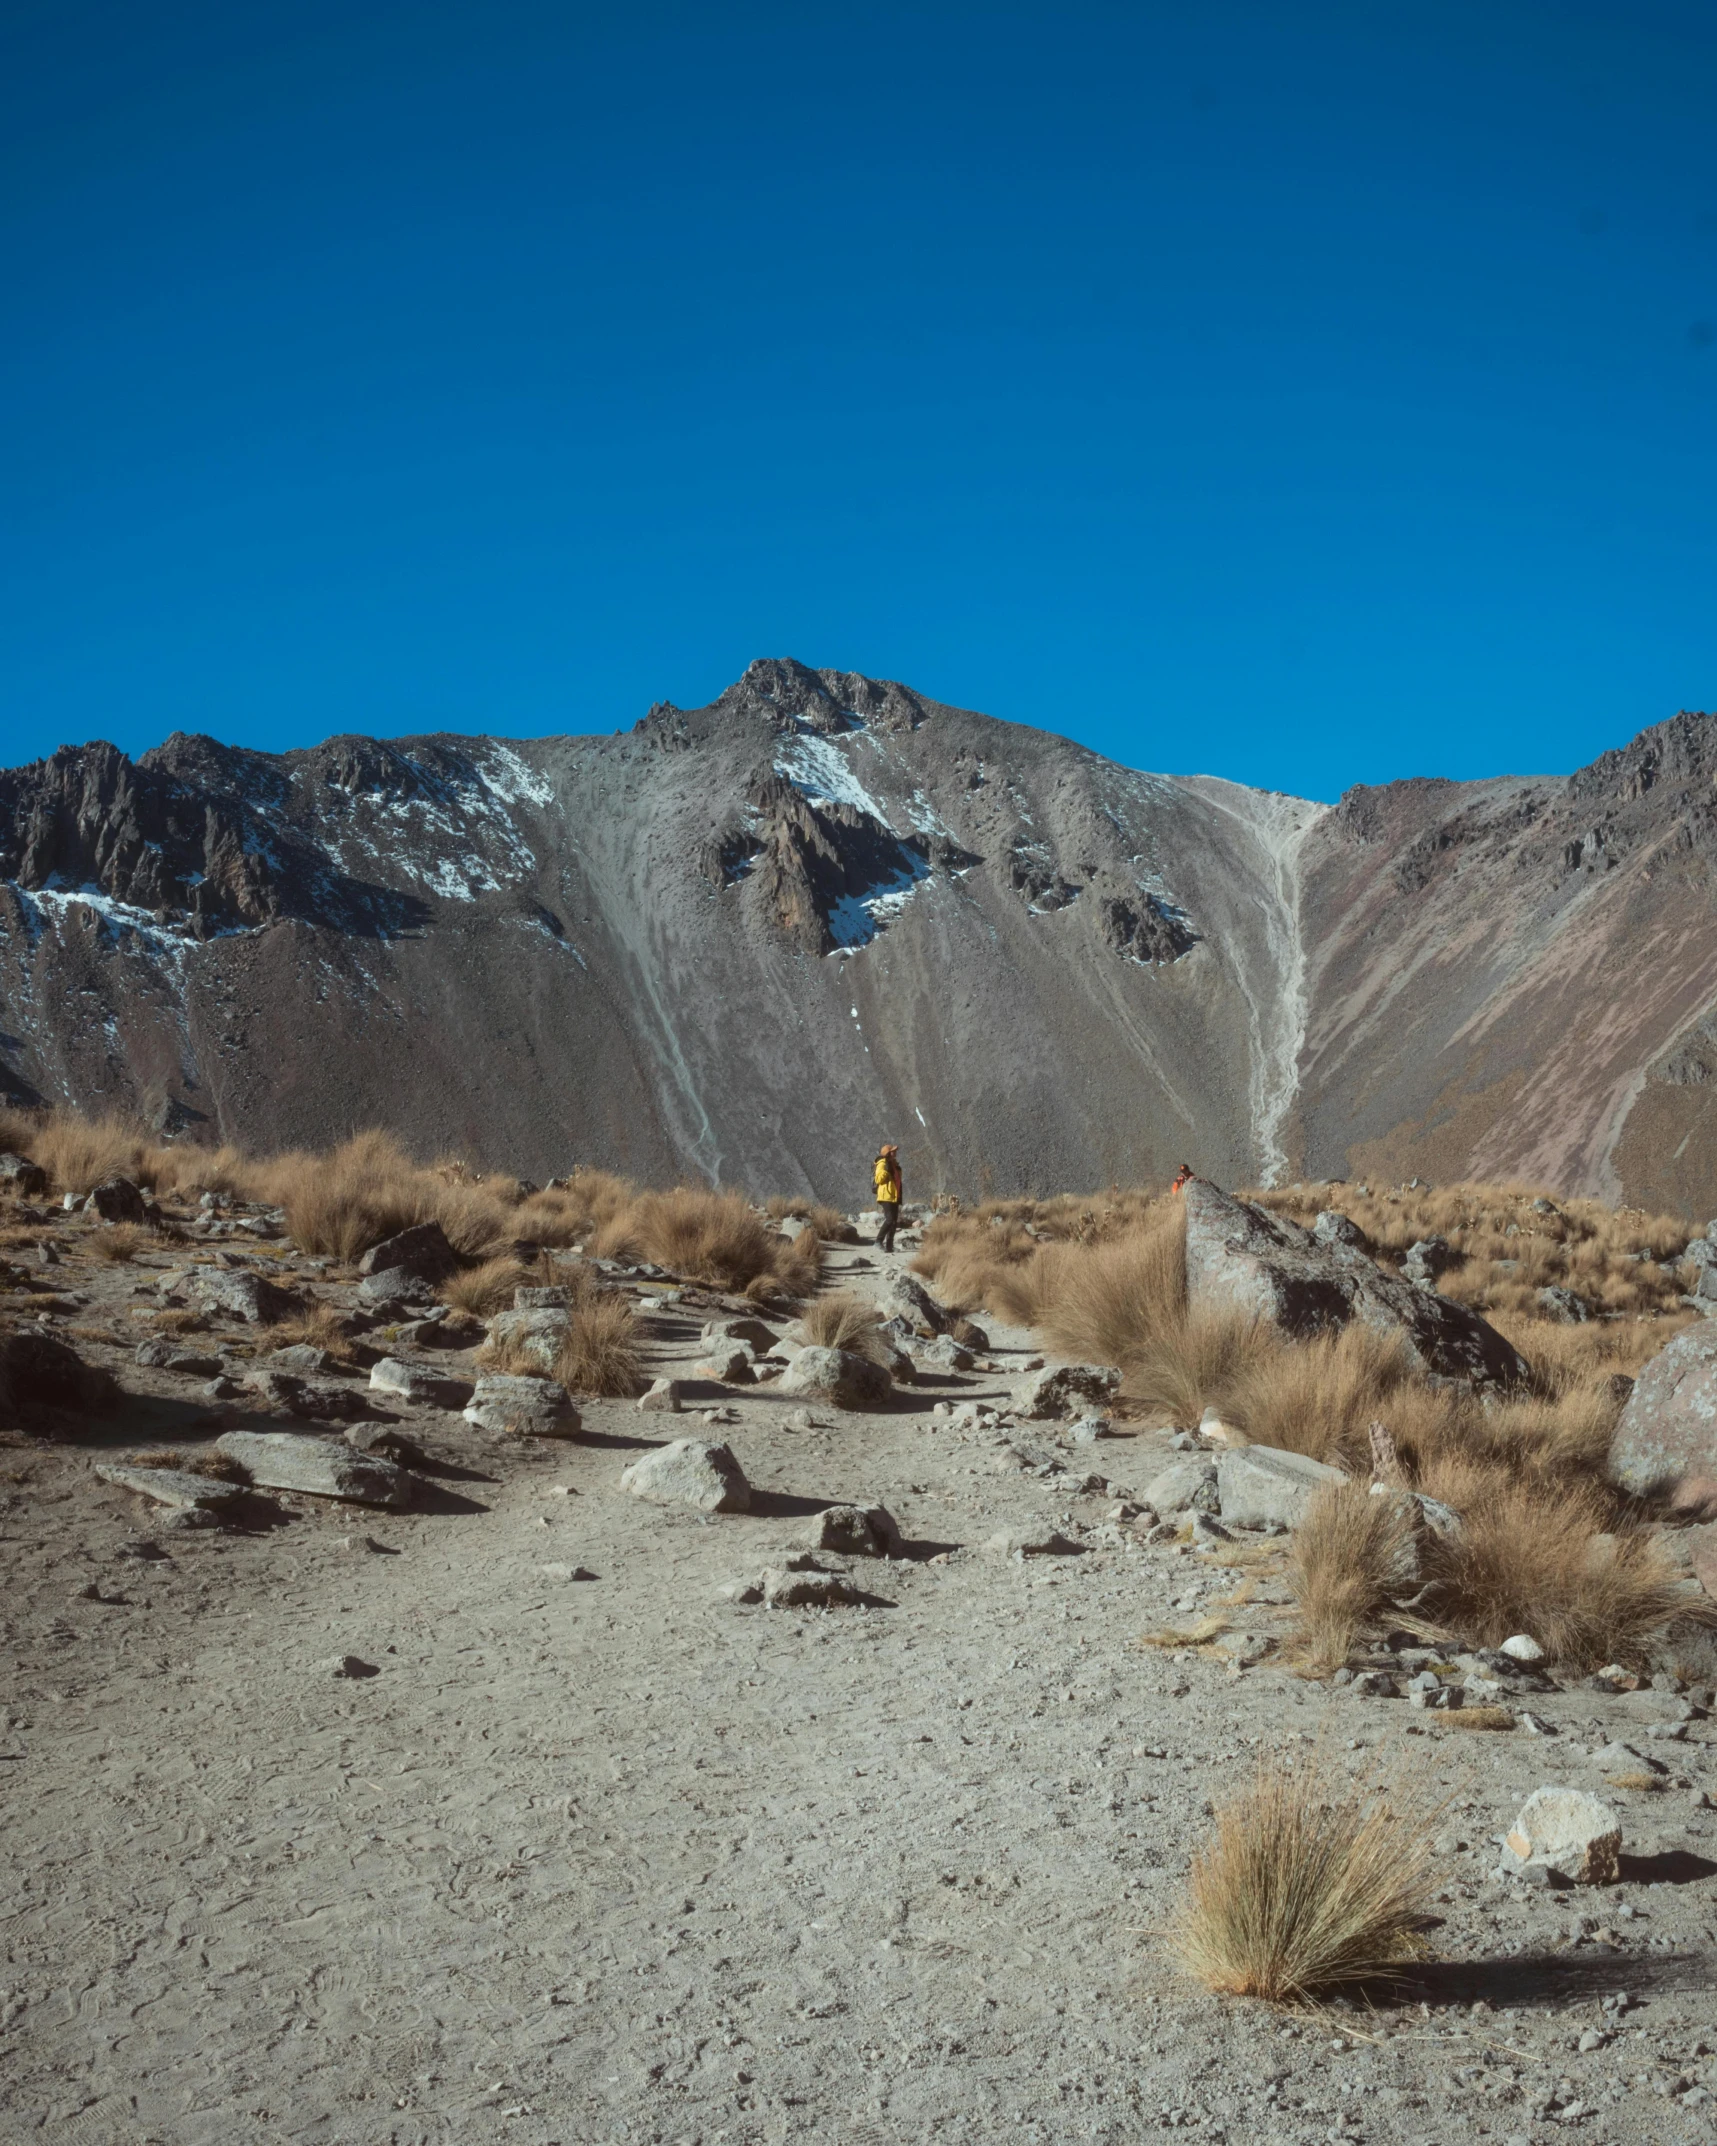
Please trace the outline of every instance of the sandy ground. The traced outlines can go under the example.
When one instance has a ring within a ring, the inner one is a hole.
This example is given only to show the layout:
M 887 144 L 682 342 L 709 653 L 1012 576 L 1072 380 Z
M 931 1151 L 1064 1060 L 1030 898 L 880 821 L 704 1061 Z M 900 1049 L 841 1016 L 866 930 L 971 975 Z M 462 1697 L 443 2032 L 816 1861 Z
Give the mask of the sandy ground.
M 199 1536 L 94 1476 L 87 1446 L 1 1454 L 6 1688 L 0 1756 L 6 1834 L 0 2138 L 106 2142 L 629 2142 L 1127 2140 L 1168 2128 L 1228 2141 L 1710 2140 L 1717 2085 L 1717 1812 L 1694 1813 L 1686 1790 L 1624 1798 L 1630 1855 L 1623 1885 L 1600 1894 L 1533 1894 L 1493 1877 L 1494 1838 L 1541 1781 L 1588 1778 L 1583 1745 L 1627 1728 L 1588 1690 L 1533 1701 L 1562 1738 L 1454 1735 L 1405 1707 L 1137 1644 L 1179 1604 L 1228 1591 L 1234 1576 L 1104 1524 L 1113 1493 L 1081 1488 L 1088 1473 L 1136 1490 L 1162 1465 L 1159 1433 L 1061 1449 L 1045 1426 L 1010 1434 L 1050 1462 L 1042 1474 L 932 1404 L 1010 1393 L 1018 1357 L 1002 1373 L 904 1391 L 895 1410 L 794 1432 L 782 1397 L 736 1391 L 728 1428 L 592 1405 L 583 1442 L 522 1445 L 428 1412 L 411 1419 L 440 1467 L 438 1509 L 391 1516 L 288 1498 L 275 1526 Z M 1159 1938 L 1211 1809 L 1264 1748 L 1303 1740 L 1332 1775 L 1399 1767 L 1449 1798 L 1435 1961 L 1395 2009 L 1293 2017 L 1210 1999 L 1176 1978 Z M 820 1613 L 734 1606 L 719 1591 L 800 1546 L 809 1514 L 836 1498 L 885 1501 L 920 1554 L 854 1567 L 880 1606 Z M 648 1505 L 618 1488 L 630 1453 L 667 1435 L 726 1436 L 761 1495 L 752 1515 L 710 1518 Z M 1083 1555 L 1022 1560 L 980 1548 L 998 1530 L 1050 1521 L 1092 1544 Z M 664 1317 L 654 1343 L 664 1369 L 695 1360 L 697 1322 Z M 1672 1756 L 1695 1786 L 1717 1786 L 1704 1722 Z M 1241 1616 L 1263 1634 L 1281 1630 L 1284 1590 L 1267 1579 Z M 327 1664 L 350 1652 L 379 1673 L 341 1680 Z M 120 1545 L 152 1537 L 166 1560 L 123 1558 Z

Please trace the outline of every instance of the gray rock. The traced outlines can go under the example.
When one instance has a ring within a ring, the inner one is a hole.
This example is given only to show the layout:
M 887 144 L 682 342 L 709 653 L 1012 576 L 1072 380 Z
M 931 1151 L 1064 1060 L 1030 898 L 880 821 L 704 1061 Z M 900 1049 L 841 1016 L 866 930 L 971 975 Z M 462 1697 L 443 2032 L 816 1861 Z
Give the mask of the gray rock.
M 292 1433 L 229 1431 L 216 1441 L 216 1449 L 242 1465 L 255 1485 L 398 1509 L 409 1504 L 413 1494 L 412 1478 L 392 1463 L 380 1458 L 358 1455 L 343 1441 Z
M 748 1512 L 752 1493 L 737 1459 L 726 1445 L 681 1439 L 642 1455 L 621 1472 L 620 1486 L 633 1495 L 661 1504 L 682 1505 L 706 1512 Z
M 47 1194 L 49 1180 L 46 1171 L 33 1162 L 13 1152 L 0 1153 L 0 1181 L 20 1197 L 34 1198 Z
M 1320 1488 L 1346 1480 L 1341 1471 L 1300 1454 L 1261 1446 L 1235 1448 L 1220 1454 L 1217 1464 L 1220 1515 L 1226 1526 L 1254 1527 L 1275 1522 L 1291 1528 L 1301 1519 L 1307 1506 Z
M 1508 1342 L 1475 1313 L 1385 1271 L 1353 1246 L 1321 1244 L 1311 1233 L 1264 1209 L 1231 1198 L 1199 1178 L 1185 1186 L 1188 1302 L 1193 1312 L 1239 1313 L 1295 1337 L 1338 1329 L 1355 1320 L 1401 1340 L 1423 1369 L 1439 1375 L 1504 1387 L 1527 1382 L 1528 1366 Z
M 325 1351 L 313 1345 L 300 1343 L 273 1351 L 267 1362 L 276 1369 L 305 1377 L 322 1377 L 336 1370 L 335 1360 Z
M 1545 1659 L 1546 1649 L 1528 1634 L 1516 1634 L 1504 1640 L 1498 1651 L 1519 1663 L 1530 1665 L 1541 1663 Z
M 1590 1322 L 1591 1312 L 1586 1300 L 1576 1292 L 1561 1285 L 1546 1285 L 1537 1290 L 1535 1301 L 1542 1312 L 1549 1318 L 1559 1323 L 1572 1324 Z
M 816 1570 L 803 1570 L 766 1568 L 758 1582 L 764 1606 L 771 1608 L 827 1608 L 856 1605 L 864 1599 L 862 1593 L 845 1574 Z
M 1424 1672 L 1409 1681 L 1406 1695 L 1410 1706 L 1420 1709 L 1442 1711 L 1460 1710 L 1465 1704 L 1466 1692 L 1461 1683 L 1444 1683 L 1429 1672 Z
M 810 1521 L 806 1539 L 808 1549 L 844 1555 L 894 1558 L 905 1554 L 899 1527 L 885 1506 L 837 1505 L 826 1508 Z
M 657 1378 L 637 1400 L 636 1407 L 643 1412 L 680 1413 L 683 1405 L 683 1382 L 669 1378 Z
M 738 1344 L 760 1353 L 767 1353 L 774 1348 L 777 1338 L 775 1331 L 758 1319 L 750 1317 L 714 1319 L 704 1325 L 700 1338 L 702 1346 L 713 1347 L 724 1342 Z
M 1022 1558 L 1082 1554 L 1083 1546 L 1048 1525 L 1037 1524 L 1002 1530 L 987 1540 L 983 1547 L 992 1554 Z
M 1122 1373 L 1116 1368 L 1074 1363 L 1039 1372 L 1020 1390 L 1016 1398 L 1016 1413 L 1029 1420 L 1064 1419 L 1083 1415 L 1112 1402 L 1122 1383 Z
M 1643 1773 L 1660 1777 L 1669 1771 L 1663 1762 L 1639 1750 L 1634 1743 L 1618 1739 L 1607 1742 L 1590 1753 L 1591 1763 L 1601 1772 L 1609 1776 Z
M 1349 1688 L 1354 1696 L 1362 1698 L 1391 1698 L 1399 1696 L 1399 1688 L 1396 1679 L 1389 1673 L 1382 1671 L 1363 1671 L 1355 1675 Z
M 473 1396 L 464 1411 L 465 1419 L 477 1427 L 496 1433 L 575 1438 L 581 1430 L 581 1417 L 561 1383 L 547 1378 L 487 1373 L 478 1378 Z
M 1680 1505 L 1698 1512 L 1717 1505 L 1717 1326 L 1694 1327 L 1674 1337 L 1639 1373 L 1612 1437 L 1608 1465 L 1611 1479 L 1636 1495 L 1669 1495 Z
M 180 1375 L 207 1379 L 218 1374 L 221 1368 L 218 1357 L 202 1355 L 186 1349 L 181 1341 L 159 1335 L 140 1344 L 134 1353 L 134 1359 L 141 1367 L 170 1370 Z
M 88 1195 L 88 1209 L 96 1214 L 103 1223 L 113 1225 L 122 1223 L 145 1226 L 150 1219 L 150 1207 L 141 1188 L 131 1180 L 115 1174 L 99 1184 Z
M 887 1406 L 893 1388 L 888 1370 L 870 1359 L 845 1350 L 810 1347 L 800 1350 L 779 1382 L 781 1392 L 809 1398 L 842 1410 L 871 1410 Z
M 187 1276 L 186 1290 L 205 1310 L 227 1314 L 250 1324 L 268 1325 L 282 1323 L 300 1309 L 299 1299 L 249 1269 L 199 1268 Z
M 972 1369 L 974 1361 L 971 1351 L 954 1341 L 952 1337 L 944 1334 L 929 1340 L 915 1342 L 910 1360 L 918 1369 L 942 1372 L 963 1372 Z
M 565 1287 L 556 1285 L 519 1285 L 514 1292 L 514 1308 L 519 1311 L 570 1310 L 569 1292 Z
M 1319 1243 L 1350 1246 L 1365 1251 L 1369 1241 L 1361 1227 L 1345 1215 L 1335 1211 L 1324 1211 L 1317 1214 L 1312 1225 L 1312 1233 Z
M 350 1423 L 343 1434 L 344 1440 L 354 1451 L 364 1454 L 374 1454 L 410 1467 L 421 1467 L 427 1462 L 427 1456 L 421 1447 L 395 1423 L 370 1418 Z
M 373 1309 L 388 1305 L 431 1305 L 434 1301 L 433 1285 L 413 1268 L 390 1268 L 369 1273 L 359 1285 L 359 1297 L 364 1304 Z
M 1066 1434 L 1069 1443 L 1077 1446 L 1094 1445 L 1110 1435 L 1110 1418 L 1098 1415 L 1082 1416 L 1072 1424 Z
M 249 1486 L 176 1469 L 132 1466 L 120 1463 L 101 1463 L 94 1468 L 97 1476 L 118 1486 L 144 1494 L 162 1505 L 183 1509 L 196 1509 L 212 1514 L 227 1513 L 244 1501 Z
M 322 1673 L 341 1679 L 360 1680 L 371 1678 L 380 1673 L 379 1668 L 360 1657 L 350 1654 L 343 1654 L 324 1659 L 316 1665 Z
M 744 1343 L 723 1342 L 713 1345 L 704 1360 L 695 1367 L 695 1376 L 721 1383 L 753 1383 L 752 1353 Z
M 358 1263 L 361 1275 L 376 1276 L 391 1270 L 411 1273 L 426 1282 L 438 1282 L 457 1269 L 460 1261 L 438 1221 L 429 1221 L 406 1229 L 368 1249 Z
M 372 1392 L 397 1398 L 414 1405 L 430 1406 L 448 1410 L 462 1409 L 472 1395 L 468 1382 L 447 1378 L 424 1368 L 384 1356 L 371 1369 L 369 1384 Z
M 499 1314 L 489 1322 L 487 1333 L 488 1342 L 492 1348 L 514 1352 L 546 1373 L 553 1371 L 570 1326 L 570 1313 L 564 1309 L 546 1308 L 533 1310 L 517 1309 Z
M 1214 1514 L 1221 1509 L 1216 1462 L 1200 1457 L 1189 1457 L 1173 1463 L 1154 1477 L 1141 1493 L 1141 1502 L 1162 1518 L 1168 1518 L 1189 1510 L 1196 1510 Z
M 1461 1255 L 1441 1236 L 1434 1236 L 1413 1243 L 1403 1258 L 1403 1272 L 1409 1281 L 1421 1286 L 1433 1286 L 1443 1273 L 1459 1263 Z
M 877 1292 L 876 1301 L 885 1318 L 899 1315 L 915 1333 L 945 1334 L 953 1318 L 921 1283 L 903 1270 L 895 1269 L 886 1276 Z
M 1594 1796 L 1580 1790 L 1546 1785 L 1527 1797 L 1505 1839 L 1505 1863 L 1544 1871 L 1577 1884 L 1612 1883 L 1620 1876 L 1621 1823 L 1616 1813 Z

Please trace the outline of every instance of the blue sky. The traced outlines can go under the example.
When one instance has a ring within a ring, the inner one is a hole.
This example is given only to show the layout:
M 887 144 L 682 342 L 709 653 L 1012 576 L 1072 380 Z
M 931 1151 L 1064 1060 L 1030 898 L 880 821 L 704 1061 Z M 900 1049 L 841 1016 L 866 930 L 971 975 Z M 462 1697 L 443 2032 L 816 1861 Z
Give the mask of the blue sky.
M 98 735 L 137 752 L 177 727 L 274 748 L 345 732 L 614 730 L 658 698 L 699 705 L 760 654 L 899 677 L 940 698 L 1066 732 L 1131 763 L 1331 796 L 1355 780 L 1568 769 L 1684 706 L 1717 707 L 1717 10 L 1701 4 L 1232 4 L 602 7 L 249 0 L 241 7 L 10 0 L 0 30 L 0 757 L 9 763 Z

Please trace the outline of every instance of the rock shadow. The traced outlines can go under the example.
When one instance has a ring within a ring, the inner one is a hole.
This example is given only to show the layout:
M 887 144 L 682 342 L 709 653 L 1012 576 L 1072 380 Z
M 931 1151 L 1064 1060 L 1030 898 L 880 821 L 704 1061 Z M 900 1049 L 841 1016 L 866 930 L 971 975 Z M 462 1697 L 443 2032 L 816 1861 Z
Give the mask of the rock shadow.
M 1620 1858 L 1620 1881 L 1626 1883 L 1651 1884 L 1688 1884 L 1717 1874 L 1717 1863 L 1688 1849 L 1673 1849 L 1649 1855 L 1623 1853 Z
M 1717 1989 L 1717 1955 L 1710 1953 L 1630 1954 L 1544 1953 L 1470 1961 L 1428 1962 L 1407 1969 L 1398 1981 L 1366 1989 L 1363 2001 L 1382 2012 L 1420 2004 L 1469 2006 L 1482 2001 L 1499 2008 L 1532 2004 L 1562 2004 L 1624 1993 L 1692 1993 Z

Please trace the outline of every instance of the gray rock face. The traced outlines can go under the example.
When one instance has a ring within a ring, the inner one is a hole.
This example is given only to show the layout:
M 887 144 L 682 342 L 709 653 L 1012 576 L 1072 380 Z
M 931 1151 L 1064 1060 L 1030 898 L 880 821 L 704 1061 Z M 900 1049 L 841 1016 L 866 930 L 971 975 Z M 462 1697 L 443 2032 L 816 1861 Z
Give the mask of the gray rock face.
M 1196 1177 L 1184 1188 L 1188 1301 L 1193 1311 L 1225 1312 L 1259 1320 L 1297 1339 L 1340 1328 L 1354 1320 L 1399 1339 L 1426 1371 L 1504 1388 L 1525 1381 L 1528 1368 L 1513 1346 L 1473 1312 L 1386 1272 L 1352 1246 L 1320 1244 L 1310 1233 L 1264 1209 L 1232 1198 Z
M 678 1413 L 682 1411 L 684 1392 L 682 1381 L 670 1378 L 656 1378 L 637 1400 L 636 1407 L 643 1412 Z
M 1294 1528 L 1320 1488 L 1345 1481 L 1342 1471 L 1297 1453 L 1260 1446 L 1232 1449 L 1218 1456 L 1217 1469 L 1221 1519 L 1226 1526 L 1260 1527 L 1274 1523 Z
M 887 1508 L 879 1504 L 870 1507 L 842 1504 L 826 1508 L 811 1520 L 805 1541 L 810 1550 L 851 1556 L 900 1557 L 904 1549 L 900 1530 Z
M 187 1279 L 187 1293 L 205 1310 L 227 1314 L 251 1324 L 273 1325 L 292 1317 L 300 1307 L 297 1297 L 248 1269 L 201 1268 L 193 1271 Z
M 228 1432 L 216 1441 L 216 1449 L 239 1463 L 258 1486 L 398 1509 L 409 1504 L 413 1493 L 412 1477 L 385 1459 L 358 1454 L 343 1441 L 290 1433 Z
M 752 1376 L 752 1353 L 744 1344 L 735 1342 L 715 1344 L 696 1368 L 696 1376 L 720 1383 L 750 1383 Z
M 1408 1280 L 1417 1284 L 1433 1286 L 1443 1273 L 1459 1263 L 1460 1256 L 1443 1237 L 1435 1236 L 1414 1242 L 1403 1258 L 1403 1272 Z
M 158 1335 L 140 1344 L 134 1353 L 134 1358 L 140 1367 L 171 1370 L 181 1375 L 207 1379 L 220 1373 L 220 1361 L 217 1357 L 201 1355 L 186 1348 L 182 1342 Z
M 1635 1494 L 1668 1495 L 1684 1509 L 1717 1517 L 1717 1333 L 1710 1325 L 1695 1327 L 1675 1337 L 1639 1374 L 1617 1424 L 1610 1448 L 1609 1473 L 1613 1481 Z
M 877 1409 L 888 1405 L 893 1383 L 887 1370 L 869 1359 L 844 1350 L 810 1347 L 801 1349 L 779 1381 L 779 1391 L 847 1410 Z
M 1152 1479 L 1141 1494 L 1142 1502 L 1162 1518 L 1169 1518 L 1194 1509 L 1215 1515 L 1220 1509 L 1217 1463 L 1201 1457 L 1190 1457 L 1171 1464 Z
M 246 1485 L 198 1475 L 189 1471 L 150 1467 L 136 1467 L 120 1463 L 100 1463 L 94 1468 L 97 1476 L 120 1487 L 141 1493 L 164 1505 L 178 1509 L 225 1513 L 240 1505 L 248 1493 Z
M 1536 1292 L 1536 1301 L 1540 1309 L 1550 1318 L 1560 1323 L 1571 1324 L 1588 1322 L 1591 1317 L 1590 1309 L 1585 1299 L 1576 1292 L 1561 1285 L 1546 1285 Z
M 570 1300 L 567 1288 L 557 1285 L 520 1285 L 514 1291 L 514 1308 L 521 1311 L 570 1310 Z
M 413 1405 L 430 1406 L 448 1410 L 462 1409 L 472 1393 L 468 1382 L 447 1378 L 420 1366 L 385 1357 L 372 1366 L 369 1383 L 372 1392 L 399 1399 Z
M 464 1414 L 467 1421 L 491 1432 L 553 1437 L 577 1437 L 582 1420 L 562 1384 L 552 1379 L 488 1373 L 480 1376 Z
M 546 1373 L 553 1370 L 570 1325 L 570 1313 L 564 1309 L 517 1309 L 499 1314 L 488 1324 L 488 1340 L 494 1347 L 514 1351 Z
M 335 1369 L 334 1359 L 325 1351 L 311 1344 L 294 1344 L 271 1352 L 267 1362 L 277 1370 L 304 1377 L 323 1377 Z
M 711 1348 L 723 1343 L 736 1344 L 765 1355 L 774 1347 L 777 1337 L 775 1331 L 760 1320 L 750 1317 L 731 1317 L 709 1321 L 702 1329 L 700 1339 L 703 1346 Z
M 88 1206 L 102 1221 L 110 1225 L 123 1223 L 144 1226 L 149 1218 L 149 1208 L 141 1188 L 132 1181 L 120 1176 L 113 1176 L 98 1184 L 89 1195 Z
M 1028 1420 L 1051 1420 L 1075 1418 L 1108 1405 L 1120 1388 L 1123 1374 L 1116 1368 L 1089 1365 L 1066 1365 L 1039 1372 L 1020 1390 L 1017 1399 L 1017 1413 Z
M 1576 1789 L 1548 1786 L 1536 1790 L 1524 1803 L 1506 1837 L 1505 1858 L 1520 1867 L 1542 1869 L 1575 1884 L 1610 1884 L 1618 1878 L 1622 1836 L 1621 1823 L 1616 1813 L 1594 1796 Z
M 359 1261 L 359 1270 L 365 1277 L 397 1270 L 410 1273 L 429 1283 L 438 1282 L 457 1269 L 459 1260 L 439 1221 L 431 1221 L 408 1228 L 368 1249 Z
M 1366 1250 L 1368 1241 L 1363 1230 L 1347 1216 L 1339 1212 L 1326 1210 L 1317 1214 L 1312 1225 L 1312 1233 L 1319 1243 L 1333 1245 L 1346 1245 L 1362 1251 Z
M 876 1301 L 885 1318 L 899 1317 L 917 1334 L 941 1335 L 948 1331 L 953 1318 L 922 1283 L 901 1269 L 889 1274 L 877 1292 Z
M 917 1342 L 911 1360 L 919 1369 L 941 1372 L 963 1372 L 971 1369 L 974 1361 L 972 1353 L 948 1335 L 940 1335 L 931 1340 Z
M 713 1513 L 742 1513 L 750 1510 L 751 1490 L 738 1461 L 726 1445 L 683 1438 L 643 1455 L 627 1466 L 620 1476 L 621 1487 L 633 1495 L 656 1503 L 685 1506 Z
M 375 1271 L 365 1276 L 359 1286 L 359 1297 L 366 1306 L 375 1307 L 390 1303 L 409 1305 L 428 1305 L 434 1302 L 434 1286 L 414 1268 L 396 1267 Z

